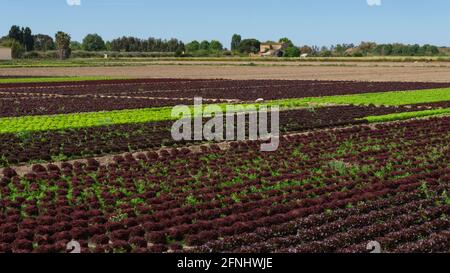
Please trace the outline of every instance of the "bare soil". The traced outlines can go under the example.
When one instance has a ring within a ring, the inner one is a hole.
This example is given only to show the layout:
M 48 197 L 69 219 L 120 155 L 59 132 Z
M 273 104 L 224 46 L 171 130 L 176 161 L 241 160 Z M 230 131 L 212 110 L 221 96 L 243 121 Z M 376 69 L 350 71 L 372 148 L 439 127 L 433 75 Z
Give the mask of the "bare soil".
M 329 63 L 314 63 L 310 65 L 291 63 L 273 65 L 261 63 L 254 65 L 219 64 L 214 62 L 183 62 L 182 65 L 170 64 L 159 64 L 143 66 L 103 67 L 73 67 L 27 68 L 0 68 L 0 76 L 13 76 L 17 75 L 24 76 L 100 76 L 146 78 L 175 78 L 210 79 L 220 78 L 229 79 L 276 79 L 299 80 L 332 80 L 375 81 L 450 82 L 450 65 L 445 63 L 441 64 L 430 63 L 346 63 L 341 65 L 337 63 L 333 65 Z

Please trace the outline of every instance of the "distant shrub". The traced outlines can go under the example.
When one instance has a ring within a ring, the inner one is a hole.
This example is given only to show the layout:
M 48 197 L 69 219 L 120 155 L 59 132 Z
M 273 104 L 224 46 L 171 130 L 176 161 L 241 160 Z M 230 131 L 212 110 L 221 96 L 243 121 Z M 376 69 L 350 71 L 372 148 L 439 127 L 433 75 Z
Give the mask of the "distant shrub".
M 329 50 L 322 50 L 319 54 L 320 57 L 330 57 L 332 56 L 332 52 Z
M 17 59 L 17 58 L 21 58 L 25 52 L 25 48 L 18 42 L 15 40 L 11 40 L 10 44 L 11 50 L 12 58 Z
M 210 56 L 211 52 L 208 50 L 197 50 L 199 51 L 191 52 L 190 54 L 195 57 L 205 57 Z
M 27 52 L 22 55 L 22 58 L 27 59 L 37 59 L 41 58 L 39 52 L 33 51 L 29 51 L 31 52 Z
M 356 52 L 351 55 L 353 57 L 364 57 L 364 54 L 361 52 Z
M 87 58 L 102 57 L 105 55 L 98 52 L 90 51 L 75 51 L 72 53 L 72 57 L 75 58 Z
M 42 58 L 47 59 L 56 59 L 58 57 L 57 52 L 55 49 L 54 51 L 52 51 L 40 52 L 42 57 Z
M 183 55 L 183 51 L 180 49 L 175 52 L 175 57 L 182 57 Z
M 284 50 L 284 57 L 300 57 L 301 53 L 299 48 L 294 46 L 290 47 L 289 47 Z
M 117 52 L 109 51 L 93 52 L 87 51 L 80 50 L 76 51 L 73 51 L 71 55 L 72 58 L 104 58 L 105 54 L 110 58 L 150 58 L 155 57 L 153 58 L 164 57 L 175 57 L 177 53 L 171 52 Z M 25 52 L 20 55 L 20 58 L 33 59 L 54 59 L 58 58 L 58 52 L 54 50 L 52 51 L 35 51 Z M 183 56 L 181 53 L 180 57 Z
M 244 39 L 246 40 L 242 40 L 239 46 L 238 51 L 241 53 L 245 53 L 249 54 L 250 53 L 258 53 L 260 49 L 260 41 L 259 41 L 255 39 Z

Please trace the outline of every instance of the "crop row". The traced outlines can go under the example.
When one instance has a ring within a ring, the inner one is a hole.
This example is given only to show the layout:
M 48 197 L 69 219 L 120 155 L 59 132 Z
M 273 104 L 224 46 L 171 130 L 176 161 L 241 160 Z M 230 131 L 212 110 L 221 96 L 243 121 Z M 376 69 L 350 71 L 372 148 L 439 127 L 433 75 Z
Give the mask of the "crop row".
M 27 95 L 17 95 L 10 97 L 4 94 L 0 94 L 0 117 L 11 117 L 32 116 L 79 113 L 133 109 L 160 107 L 182 105 L 193 105 L 194 101 L 193 98 L 166 98 L 162 97 L 158 98 L 114 97 L 68 96 L 56 97 L 35 97 Z M 334 104 L 342 104 L 346 101 L 348 102 L 343 104 L 356 104 L 405 105 L 410 104 L 418 110 L 422 107 L 441 108 L 449 107 L 450 101 L 443 93 L 448 94 L 449 92 L 440 90 L 437 94 L 431 91 L 428 92 L 420 91 L 419 97 L 414 95 L 416 91 L 408 91 L 412 94 L 405 99 L 403 94 L 394 92 L 395 96 L 399 95 L 401 99 L 393 97 L 391 93 L 373 94 L 373 95 L 381 96 L 382 100 L 369 96 L 362 97 L 358 95 L 354 95 L 342 97 L 331 97 L 273 101 L 267 103 L 288 107 L 303 107 L 309 104 L 317 105 L 333 103 Z M 213 99 L 205 101 L 205 103 L 225 103 L 226 101 Z M 139 114 L 138 110 L 135 114 Z
M 175 99 L 165 98 L 152 98 L 120 97 L 72 96 L 52 97 L 51 95 L 41 96 L 37 96 L 29 94 L 21 94 L 13 95 L 0 93 L 0 117 L 16 117 L 25 116 L 65 114 L 75 113 L 121 110 L 169 106 L 184 105 L 193 105 L 193 98 L 179 98 Z M 425 103 L 411 105 L 418 110 L 425 108 L 450 108 L 450 101 L 441 101 L 443 102 Z M 205 103 L 222 103 L 225 101 L 217 100 L 209 100 Z
M 168 121 L 164 122 L 156 122 L 116 125 L 107 125 L 96 127 L 72 129 L 61 131 L 27 132 L 12 134 L 0 134 L 0 166 L 6 166 L 35 161 L 58 161 L 89 156 L 99 156 L 110 154 L 128 152 L 134 152 L 147 149 L 185 145 L 185 142 L 175 142 L 172 138 L 170 130 L 173 122 Z M 373 115 L 381 115 L 406 111 L 413 111 L 417 109 L 403 107 L 343 106 L 341 107 L 329 107 L 284 111 L 280 115 L 280 129 L 282 133 L 300 132 L 313 129 L 364 123 L 366 122 L 358 119 Z
M 171 107 L 162 107 L 158 108 L 149 108 L 126 110 L 118 110 L 106 112 L 95 112 L 37 116 L 26 116 L 6 118 L 0 118 L 0 133 L 17 133 L 28 131 L 62 130 L 66 129 L 92 127 L 105 125 L 137 123 L 142 123 L 156 121 L 174 120 Z M 283 109 L 293 109 L 317 104 L 321 106 L 331 103 L 336 104 L 346 104 L 353 103 L 367 105 L 375 104 L 397 106 L 421 103 L 437 103 L 443 101 L 450 101 L 450 93 L 448 89 L 437 89 L 433 90 L 428 90 L 408 91 L 407 97 L 404 92 L 390 92 L 324 97 L 276 100 L 265 103 L 253 103 L 243 104 L 243 106 L 254 107 L 258 108 L 263 105 L 268 106 L 278 106 Z M 225 110 L 227 103 L 222 103 L 218 105 Z
M 447 165 L 450 158 L 449 141 L 450 117 L 431 118 L 428 122 L 412 121 L 395 124 L 379 124 L 372 127 L 362 125 L 349 128 L 314 132 L 307 135 L 292 135 L 283 139 L 279 151 L 263 154 L 259 150 L 260 141 L 233 143 L 229 150 L 221 150 L 217 146 L 203 147 L 201 153 L 194 153 L 188 149 L 175 149 L 158 154 L 151 152 L 114 158 L 116 163 L 103 166 L 94 160 L 83 163 L 44 166 L 35 165 L 31 173 L 19 178 L 13 169 L 5 169 L 0 189 L 0 252 L 45 252 L 64 251 L 65 244 L 72 239 L 78 240 L 85 252 L 152 252 L 179 251 L 215 251 L 211 247 L 224 243 L 225 250 L 232 251 L 244 250 L 265 240 L 279 242 L 270 251 L 293 252 L 340 251 L 373 238 L 387 236 L 396 231 L 409 234 L 407 228 L 416 225 L 422 239 L 448 230 L 450 170 Z M 390 241 L 389 248 L 395 249 L 405 244 L 411 244 L 420 238 L 408 237 L 404 240 Z M 247 233 L 249 240 L 237 245 L 229 245 L 232 239 Z M 414 248 L 420 252 L 429 249 Z
M 445 108 L 443 109 L 439 109 L 420 111 L 406 112 L 389 114 L 378 116 L 370 116 L 363 118 L 371 123 L 380 122 L 394 121 L 401 120 L 431 116 L 446 115 L 450 114 L 450 108 Z
M 48 115 L 107 111 L 147 108 L 168 106 L 185 105 L 193 105 L 194 99 L 174 99 L 136 98 L 123 97 L 118 98 L 114 97 L 71 97 L 67 96 L 63 97 L 29 97 L 23 96 L 16 98 L 1 98 L 6 95 L 0 95 L 0 117 L 10 117 L 31 116 Z
M 15 94 L 25 93 L 65 95 L 69 96 L 78 95 L 110 95 L 160 97 L 164 94 L 164 97 L 189 98 L 200 96 L 204 98 L 223 99 L 236 99 L 244 101 L 253 101 L 259 98 L 267 100 L 328 96 L 368 93 L 430 89 L 446 88 L 450 87 L 450 83 L 405 83 L 393 82 L 389 83 L 373 82 L 350 82 L 328 81 L 296 81 L 274 80 L 191 80 L 149 79 L 151 80 L 96 81 L 72 83 L 49 83 L 14 85 L 0 85 L 0 91 Z
M 328 222 L 317 227 L 302 228 L 300 226 L 296 229 L 293 223 L 289 223 L 292 228 L 285 231 L 287 234 L 294 233 L 293 235 L 284 235 L 280 237 L 275 236 L 271 238 L 264 236 L 259 238 L 256 234 L 247 234 L 246 239 L 249 244 L 235 249 L 235 252 L 318 252 L 334 252 L 343 246 L 355 244 L 362 242 L 366 244 L 374 238 L 381 238 L 380 235 L 396 232 L 402 234 L 406 233 L 401 229 L 417 224 L 419 225 L 432 220 L 437 219 L 443 222 L 439 222 L 439 230 L 444 230 L 450 226 L 450 221 L 444 219 L 438 219 L 444 215 L 450 212 L 450 206 L 442 206 L 434 207 L 431 200 L 421 200 L 402 205 L 393 207 L 389 207 L 383 210 L 372 210 L 366 214 L 361 214 L 349 217 L 343 220 L 339 220 Z M 260 230 L 271 234 L 275 230 L 279 230 L 277 226 Z M 408 242 L 406 238 L 402 238 L 396 241 L 396 246 Z M 389 251 L 388 244 L 382 244 L 385 246 L 384 250 Z M 360 249 L 359 252 L 364 252 L 364 249 Z M 420 237 L 420 232 L 415 234 Z M 264 241 L 262 241 L 264 237 L 268 238 Z M 232 241 L 228 237 L 226 241 Z M 241 239 L 245 236 L 241 234 Z M 429 218 L 420 218 L 426 216 Z
M 282 247 L 314 241 L 318 241 L 345 230 L 370 226 L 374 220 L 384 221 L 387 219 L 393 219 L 407 212 L 412 212 L 421 206 L 423 207 L 432 206 L 433 202 L 429 200 L 421 200 L 422 193 L 417 189 L 407 193 L 399 193 L 391 198 L 368 201 L 355 207 L 338 209 L 332 211 L 328 210 L 319 214 L 313 214 L 306 217 L 267 227 L 259 227 L 254 232 L 250 232 L 228 237 L 222 240 L 213 241 L 195 249 L 196 251 L 203 252 L 223 252 L 228 251 L 251 252 L 273 252 Z M 367 245 L 367 242 L 363 248 L 359 249 L 359 252 L 364 252 Z
M 439 102 L 444 101 L 450 101 L 450 89 L 442 89 L 419 90 L 409 91 L 395 91 L 391 92 L 369 93 L 349 95 L 316 97 L 310 98 L 306 98 L 299 100 L 292 100 L 297 103 L 301 101 L 306 103 L 325 104 L 348 104 L 365 105 L 370 104 L 392 106 Z M 288 99 L 286 103 L 290 103 Z
M 185 82 L 204 81 L 202 80 L 195 80 L 191 79 L 187 80 L 179 79 L 166 79 L 162 78 L 154 79 L 109 79 L 94 77 L 84 77 L 72 78 L 75 80 L 71 81 L 66 77 L 58 77 L 54 78 L 50 77 L 42 77 L 44 78 L 21 76 L 18 78 L 26 78 L 35 80 L 46 79 L 50 79 L 49 81 L 35 82 L 29 82 L 7 83 L 0 84 L 0 88 L 2 91 L 13 90 L 11 91 L 20 90 L 43 90 L 47 89 L 51 90 L 53 89 L 57 90 L 74 88 L 78 89 L 90 87 L 100 87 L 109 88 L 116 86 L 126 86 L 130 87 L 147 85 L 147 84 L 170 83 L 175 84 L 181 82 Z M 12 78 L 14 77 L 8 76 L 6 78 Z M 57 80 L 62 79 L 62 82 Z

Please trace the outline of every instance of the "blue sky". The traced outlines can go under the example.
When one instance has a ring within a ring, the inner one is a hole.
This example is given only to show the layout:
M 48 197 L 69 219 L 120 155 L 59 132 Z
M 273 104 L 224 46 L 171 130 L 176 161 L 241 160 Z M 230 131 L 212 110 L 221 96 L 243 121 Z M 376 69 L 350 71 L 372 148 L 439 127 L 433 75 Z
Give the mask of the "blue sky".
M 256 38 L 263 41 L 276 39 L 286 36 L 292 39 L 297 45 L 329 45 L 339 43 L 358 43 L 362 41 L 417 43 L 421 44 L 428 43 L 450 47 L 450 0 L 444 0 L 267 0 L 99 0 L 0 0 L 0 9 L 2 13 L 0 20 L 0 35 L 5 35 L 12 24 L 31 27 L 34 33 L 53 34 L 60 29 L 71 34 L 74 40 L 81 40 L 87 33 L 98 33 L 108 40 L 123 35 L 130 35 L 145 38 L 150 36 L 160 38 L 178 38 L 186 42 L 193 40 L 214 39 L 221 40 L 228 48 L 232 33 L 239 33 L 246 38 Z M 367 1 L 373 1 L 375 5 L 369 5 Z M 77 1 L 81 1 L 81 5 L 76 5 Z M 75 5 L 68 5 L 72 1 Z

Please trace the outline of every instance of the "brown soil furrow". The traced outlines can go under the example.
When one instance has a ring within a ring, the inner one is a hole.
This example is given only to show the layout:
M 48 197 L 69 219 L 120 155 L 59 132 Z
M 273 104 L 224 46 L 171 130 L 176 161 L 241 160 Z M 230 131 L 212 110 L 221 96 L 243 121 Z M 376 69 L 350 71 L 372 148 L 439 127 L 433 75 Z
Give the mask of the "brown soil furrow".
M 248 66 L 218 65 L 213 63 L 210 65 L 161 65 L 110 67 L 82 67 L 72 68 L 68 67 L 60 68 L 4 68 L 0 69 L 0 75 L 57 76 L 98 76 L 121 77 L 158 78 L 164 78 L 215 79 L 219 78 L 230 79 L 281 79 L 314 80 L 381 81 L 395 81 L 450 82 L 450 66 L 442 66 L 410 65 L 397 66 L 381 65 L 376 63 L 369 66 L 336 66 L 297 66 Z

